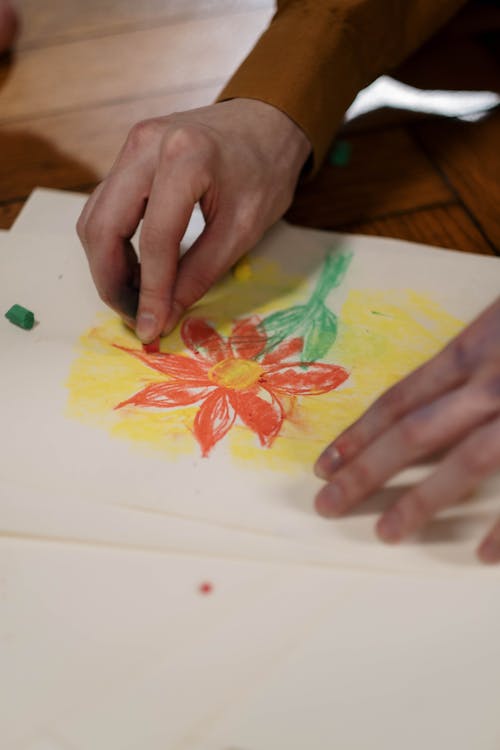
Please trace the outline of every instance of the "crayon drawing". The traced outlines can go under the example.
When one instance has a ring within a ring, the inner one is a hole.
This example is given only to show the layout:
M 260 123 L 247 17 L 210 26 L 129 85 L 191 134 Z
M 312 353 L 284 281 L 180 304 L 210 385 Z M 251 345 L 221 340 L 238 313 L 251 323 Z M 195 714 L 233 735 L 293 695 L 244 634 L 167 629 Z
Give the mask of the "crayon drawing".
M 164 339 L 158 352 L 141 347 L 135 336 L 112 315 L 103 314 L 97 326 L 83 335 L 68 382 L 70 416 L 105 427 L 114 435 L 163 451 L 167 456 L 198 454 L 208 459 L 214 450 L 228 450 L 235 460 L 282 471 L 311 464 L 324 445 L 362 413 L 377 395 L 441 348 L 464 325 L 428 297 L 409 290 L 394 292 L 350 289 L 337 314 L 328 307 L 335 301 L 335 291 L 345 279 L 351 262 L 351 253 L 327 254 L 316 278 L 292 279 L 283 269 L 261 259 L 244 260 L 244 266 L 218 285 L 185 319 L 175 332 Z M 249 313 L 241 316 L 242 298 Z
M 205 319 L 187 318 L 181 326 L 181 338 L 194 357 L 160 352 L 155 354 L 119 347 L 154 370 L 167 376 L 166 380 L 148 385 L 132 396 L 117 405 L 117 409 L 132 405 L 144 408 L 166 409 L 200 403 L 193 424 L 193 433 L 200 446 L 203 456 L 207 456 L 215 445 L 225 436 L 237 419 L 257 435 L 261 446 L 268 448 L 279 434 L 287 414 L 282 398 L 317 395 L 330 391 L 342 384 L 349 376 L 343 367 L 323 363 L 294 361 L 292 357 L 303 350 L 303 339 L 297 337 L 286 340 L 269 349 L 267 339 L 258 316 L 237 321 L 229 338 L 225 340 Z

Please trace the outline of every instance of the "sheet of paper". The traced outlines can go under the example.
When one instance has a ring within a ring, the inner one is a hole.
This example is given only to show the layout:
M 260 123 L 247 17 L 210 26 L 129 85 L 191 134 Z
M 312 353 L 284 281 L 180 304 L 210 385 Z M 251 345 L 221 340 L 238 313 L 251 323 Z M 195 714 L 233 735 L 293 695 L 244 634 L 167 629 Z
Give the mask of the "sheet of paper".
M 389 581 L 365 579 L 346 588 L 341 599 L 325 602 L 325 609 L 309 626 L 303 638 L 278 661 L 240 703 L 229 711 L 191 746 L 189 750 L 219 750 L 225 748 L 272 750 L 279 747 L 295 750 L 307 748 L 373 748 L 377 750 L 420 750 L 424 747 L 496 750 L 500 743 L 500 715 L 498 710 L 500 645 L 497 637 L 500 612 L 491 581 L 490 592 L 470 580 L 464 585 L 456 581 L 423 580 L 407 576 Z
M 29 197 L 15 221 L 10 231 L 17 233 L 28 233 L 33 234 L 74 236 L 76 224 L 88 198 L 86 194 L 46 188 L 36 188 Z M 184 250 L 193 243 L 204 228 L 204 220 L 198 205 L 194 210 L 182 242 Z
M 0 540 L 0 684 L 2 745 L 12 750 L 103 750 L 145 747 L 149 750 L 294 749 L 338 747 L 381 750 L 418 749 L 434 738 L 437 746 L 463 750 L 496 750 L 500 736 L 500 719 L 498 714 L 500 605 L 497 582 L 465 570 L 462 575 L 393 575 L 315 570 L 297 566 L 234 562 L 25 541 Z M 212 583 L 212 593 L 201 595 L 199 585 Z
M 77 498 L 74 492 L 63 491 L 53 486 L 47 489 L 37 485 L 35 490 L 26 488 L 16 480 L 12 482 L 0 478 L 0 534 L 26 539 L 64 540 L 97 545 L 105 545 L 127 549 L 153 549 L 158 551 L 229 557 L 243 559 L 294 561 L 298 559 L 309 564 L 331 564 L 330 555 L 303 545 L 293 545 L 272 536 L 257 536 L 251 533 L 164 514 L 146 509 L 139 511 L 102 503 L 98 506 Z M 62 237 L 71 235 L 74 241 L 74 225 L 87 196 L 61 191 L 37 188 L 29 198 L 16 224 L 17 234 L 32 244 L 34 233 L 44 233 L 46 245 L 51 244 L 46 230 L 55 226 Z M 200 213 L 196 211 L 185 236 L 188 242 L 194 241 L 201 228 Z M 5 249 L 1 239 L 7 240 L 9 233 L 0 229 L 0 252 Z M 32 234 L 27 235 L 23 230 L 28 226 L 32 228 Z
M 474 564 L 473 550 L 480 534 L 498 511 L 499 482 L 493 479 L 482 490 L 481 501 L 450 512 L 423 536 L 424 544 L 405 545 L 397 550 L 379 545 L 372 532 L 376 508 L 398 490 L 392 488 L 352 518 L 329 524 L 312 512 L 312 498 L 319 484 L 312 476 L 311 463 L 324 444 L 368 405 L 385 387 L 435 351 L 498 292 L 498 260 L 453 253 L 389 241 L 336 235 L 292 228 L 282 223 L 269 233 L 255 253 L 189 315 L 219 330 L 223 347 L 231 336 L 245 348 L 247 339 L 234 329 L 238 322 L 257 314 L 265 323 L 275 312 L 304 306 L 324 281 L 325 259 L 353 256 L 343 280 L 328 294 L 324 308 L 338 318 L 338 337 L 318 366 L 328 373 L 325 395 L 292 397 L 306 367 L 282 362 L 284 377 L 268 398 L 282 422 L 278 436 L 266 433 L 270 423 L 252 422 L 252 415 L 242 407 L 227 435 L 219 441 L 213 413 L 205 420 L 204 434 L 193 434 L 197 411 L 216 392 L 232 390 L 233 362 L 211 371 L 212 380 L 199 388 L 203 398 L 193 405 L 161 408 L 144 408 L 144 392 L 173 380 L 143 360 L 138 343 L 97 300 L 77 239 L 13 234 L 3 238 L 0 271 L 9 281 L 0 298 L 3 309 L 17 301 L 34 309 L 39 323 L 31 332 L 21 331 L 2 319 L 0 342 L 5 358 L 1 396 L 3 457 L 0 477 L 32 497 L 60 489 L 72 498 L 153 510 L 186 518 L 211 521 L 228 528 L 267 536 L 272 535 L 321 550 L 334 563 L 398 567 Z M 198 360 L 199 328 L 163 340 L 163 353 L 181 353 L 184 362 Z M 243 360 L 247 374 L 275 372 L 275 367 L 250 358 L 247 353 L 232 360 Z M 409 473 L 401 476 L 396 485 L 412 480 Z M 346 380 L 332 387 L 339 371 Z M 283 396 L 283 386 L 293 393 L 288 399 Z
M 86 194 L 46 188 L 36 188 L 30 195 L 11 228 L 11 232 L 52 235 L 57 234 L 70 235 L 74 234 L 76 223 L 88 197 Z
M 103 748 L 133 747 L 136 739 L 160 731 L 166 744 L 144 742 L 144 748 L 178 747 L 202 719 L 219 712 L 230 699 L 265 669 L 272 658 L 300 632 L 301 624 L 312 616 L 309 610 L 298 612 L 293 587 L 288 584 L 289 567 L 274 568 L 260 564 L 235 563 L 199 558 L 178 558 L 144 553 L 53 544 L 1 540 L 0 545 L 1 592 L 0 603 L 0 688 L 1 702 L 0 731 L 3 746 L 11 750 L 36 748 L 43 740 L 53 748 Z M 280 612 L 294 623 L 284 635 L 282 620 L 261 616 L 281 599 Z M 317 595 L 307 592 L 301 571 L 297 572 L 298 588 L 315 610 Z M 213 592 L 203 595 L 198 588 L 205 583 L 213 585 Z M 139 684 L 144 688 L 139 703 L 134 691 Z
M 206 557 L 221 557 L 239 560 L 252 560 L 300 563 L 313 566 L 331 567 L 334 563 L 328 550 L 305 544 L 296 543 L 271 535 L 256 534 L 209 523 L 144 509 L 136 509 L 78 499 L 73 494 L 56 489 L 29 491 L 19 484 L 0 480 L 0 535 L 21 540 L 63 541 L 99 547 L 104 546 L 125 550 L 153 550 L 159 553 L 202 555 Z M 364 567 L 361 561 L 353 567 Z

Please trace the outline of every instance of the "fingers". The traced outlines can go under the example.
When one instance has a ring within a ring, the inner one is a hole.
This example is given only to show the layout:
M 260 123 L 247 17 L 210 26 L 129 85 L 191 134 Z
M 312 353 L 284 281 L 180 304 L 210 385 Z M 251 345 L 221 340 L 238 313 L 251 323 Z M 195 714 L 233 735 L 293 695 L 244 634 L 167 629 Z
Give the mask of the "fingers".
M 475 431 L 448 454 L 432 475 L 409 491 L 391 508 L 383 514 L 377 525 L 377 532 L 382 540 L 388 542 L 397 542 L 420 529 L 440 511 L 462 501 L 486 478 L 494 473 L 500 466 L 500 418 L 497 417 Z M 479 554 L 482 560 L 490 562 L 500 561 L 500 523 L 498 523 L 480 547 Z
M 478 555 L 481 561 L 485 563 L 500 563 L 500 520 L 499 520 L 482 542 L 478 550 Z
M 167 322 L 165 333 L 175 326 L 182 314 L 205 294 L 213 284 L 225 274 L 243 254 L 259 240 L 261 223 L 251 209 L 246 211 L 242 219 L 242 211 L 230 206 L 221 206 L 215 220 L 207 223 L 204 231 L 182 259 L 179 265 L 171 314 Z
M 146 343 L 154 339 L 164 331 L 168 318 L 172 319 L 173 294 L 179 257 L 180 244 L 195 205 L 209 190 L 212 180 L 197 135 L 180 130 L 166 140 L 160 159 L 160 165 L 155 175 L 145 215 L 140 238 L 141 282 L 137 327 L 137 336 Z
M 487 390 L 472 382 L 413 412 L 391 426 L 369 444 L 337 473 L 332 472 L 327 475 L 331 480 L 316 496 L 316 508 L 323 516 L 338 516 L 348 512 L 376 490 L 401 469 L 420 458 L 454 443 L 468 431 L 481 424 L 498 412 L 498 403 Z
M 0 5 L 0 55 L 9 50 L 17 35 L 19 28 L 19 19 L 17 14 L 10 2 L 2 2 Z
M 113 173 L 97 189 L 86 205 L 78 222 L 77 230 L 88 259 L 92 277 L 102 300 L 121 315 L 129 325 L 134 325 L 138 300 L 137 284 L 138 276 L 138 261 L 129 238 L 133 235 L 142 217 L 152 178 L 151 169 L 147 161 L 135 163 L 127 168 Z
M 315 467 L 315 472 L 319 478 L 327 479 L 331 474 L 358 454 L 374 439 L 407 414 L 447 391 L 460 385 L 465 381 L 469 368 L 460 339 L 458 337 L 437 355 L 387 391 L 373 403 L 363 416 L 359 419 L 326 448 L 317 461 Z

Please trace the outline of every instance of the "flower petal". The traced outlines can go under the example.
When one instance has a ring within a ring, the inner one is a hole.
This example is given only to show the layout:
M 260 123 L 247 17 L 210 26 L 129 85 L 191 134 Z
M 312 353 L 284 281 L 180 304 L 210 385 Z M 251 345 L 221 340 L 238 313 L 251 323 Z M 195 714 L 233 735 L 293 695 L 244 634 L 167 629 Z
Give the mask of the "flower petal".
M 183 384 L 176 382 L 165 382 L 163 383 L 156 383 L 149 385 L 126 400 L 118 404 L 115 409 L 128 405 L 148 407 L 167 408 L 190 405 L 208 396 L 212 393 L 213 388 L 202 382 L 187 384 Z
M 268 365 L 281 363 L 284 360 L 291 356 L 297 355 L 302 351 L 303 343 L 303 339 L 300 337 L 296 337 L 284 341 L 274 349 L 268 352 L 262 361 L 262 365 Z
M 263 379 L 263 383 L 267 388 L 292 395 L 317 395 L 328 392 L 338 387 L 349 377 L 349 373 L 341 366 L 319 363 L 291 363 L 268 369 Z
M 267 337 L 264 330 L 260 325 L 260 320 L 259 316 L 255 315 L 248 318 L 239 320 L 235 325 L 229 340 L 233 352 L 235 357 L 246 359 L 252 359 L 262 352 L 267 342 Z
M 231 349 L 229 345 L 218 332 L 214 329 L 212 325 L 205 320 L 200 318 L 187 318 L 183 323 L 181 329 L 181 335 L 184 342 L 189 349 L 198 356 L 204 357 L 212 363 L 216 363 L 231 356 Z
M 261 445 L 269 447 L 280 431 L 284 417 L 282 404 L 276 396 L 265 388 L 261 388 L 258 393 L 254 390 L 242 391 L 233 391 L 228 394 L 238 415 L 247 427 L 258 435 Z
M 196 416 L 194 423 L 194 434 L 202 450 L 202 455 L 207 456 L 216 443 L 220 441 L 227 433 L 233 424 L 235 419 L 235 412 L 225 393 L 222 389 L 217 389 L 207 398 L 201 406 Z
M 208 367 L 199 361 L 187 356 L 169 353 L 148 353 L 141 350 L 131 349 L 114 344 L 115 347 L 130 354 L 138 359 L 151 368 L 164 374 L 169 375 L 179 380 L 186 380 L 191 381 L 205 380 L 208 384 L 207 373 Z

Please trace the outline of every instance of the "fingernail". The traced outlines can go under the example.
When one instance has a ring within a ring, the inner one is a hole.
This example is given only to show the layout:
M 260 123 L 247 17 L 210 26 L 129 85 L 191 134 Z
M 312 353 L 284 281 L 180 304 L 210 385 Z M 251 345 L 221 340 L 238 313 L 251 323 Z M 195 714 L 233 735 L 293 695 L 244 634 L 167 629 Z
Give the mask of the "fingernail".
M 145 343 L 149 343 L 153 339 L 154 339 L 157 333 L 157 318 L 152 312 L 141 312 L 137 318 L 136 333 L 139 339 Z
M 400 513 L 397 509 L 391 509 L 385 513 L 377 523 L 377 531 L 380 538 L 386 542 L 395 542 L 399 540 L 401 535 L 401 525 L 402 521 Z
M 342 464 L 342 457 L 340 452 L 336 447 L 332 446 L 325 449 L 316 462 L 314 469 L 315 474 L 321 479 L 328 479 Z
M 500 547 L 496 541 L 491 539 L 486 539 L 480 546 L 478 550 L 478 554 L 481 560 L 486 563 L 495 563 L 500 562 Z
M 316 498 L 316 507 L 319 513 L 327 517 L 340 515 L 343 511 L 344 507 L 344 498 L 343 493 L 339 486 L 334 483 L 330 483 L 323 488 L 318 494 Z

